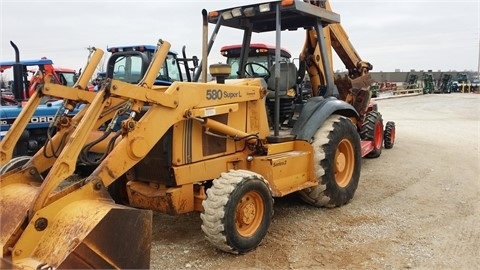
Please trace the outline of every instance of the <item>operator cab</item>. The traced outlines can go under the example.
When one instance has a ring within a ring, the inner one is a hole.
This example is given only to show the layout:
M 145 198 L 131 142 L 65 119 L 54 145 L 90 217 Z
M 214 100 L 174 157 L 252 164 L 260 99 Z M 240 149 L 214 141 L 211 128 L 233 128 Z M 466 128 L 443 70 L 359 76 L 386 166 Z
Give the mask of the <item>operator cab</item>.
M 65 86 L 72 87 L 74 86 L 78 77 L 78 75 L 75 71 L 75 70 L 63 68 L 55 68 L 55 70 L 56 76 L 53 76 L 53 83 L 61 84 Z
M 251 77 L 262 77 L 268 80 L 268 77 L 271 77 L 271 68 L 275 62 L 275 46 L 259 43 L 251 43 L 248 52 L 248 57 L 244 66 L 246 76 Z M 221 55 L 227 58 L 226 63 L 231 66 L 231 73 L 228 79 L 238 79 L 240 74 L 240 66 L 241 58 L 240 58 L 242 46 L 240 43 L 235 45 L 229 45 L 221 47 Z M 282 48 L 280 52 L 280 62 L 290 63 L 291 55 L 287 49 Z
M 319 8 L 309 2 L 295 1 L 277 1 L 272 2 L 247 5 L 208 12 L 204 10 L 205 18 L 208 23 L 215 25 L 209 44 L 204 44 L 207 53 L 211 48 L 221 27 L 243 31 L 242 45 L 237 50 L 238 55 L 235 60 L 239 63 L 232 62 L 232 75 L 241 78 L 254 77 L 248 72 L 250 51 L 246 48 L 252 48 L 254 34 L 270 32 L 275 34 L 275 46 L 271 48 L 267 47 L 268 51 L 275 51 L 274 64 L 268 67 L 267 82 L 269 92 L 266 98 L 269 119 L 274 131 L 274 137 L 279 136 L 279 128 L 284 125 L 291 127 L 297 126 L 298 120 L 303 107 L 309 97 L 304 95 L 305 90 L 301 86 L 305 72 L 306 59 L 311 56 L 316 56 L 310 60 L 315 63 L 316 74 L 312 75 L 316 80 L 311 92 L 324 98 L 333 97 L 339 92 L 333 82 L 333 75 L 325 46 L 325 41 L 323 35 L 323 28 L 330 24 L 340 23 L 340 15 L 328 10 Z M 285 30 L 294 31 L 302 28 L 309 33 L 318 33 L 318 37 L 311 35 L 306 43 L 306 54 L 298 68 L 285 61 L 281 51 L 281 32 Z M 321 55 L 314 55 L 317 44 L 322 46 L 318 50 Z M 195 80 L 200 77 L 201 70 L 195 74 Z M 322 59 L 321 63 L 317 63 L 318 59 Z M 326 89 L 325 93 L 319 90 Z M 306 115 L 305 122 L 309 119 Z M 250 70 L 252 74 L 255 70 Z
M 112 54 L 107 63 L 107 72 L 106 77 L 130 83 L 137 84 L 144 76 L 157 47 L 152 45 L 139 45 L 135 46 L 131 46 L 111 47 L 106 50 Z M 176 81 L 183 81 L 183 76 L 180 68 L 180 64 L 177 58 L 177 53 L 170 51 L 155 81 L 154 85 L 163 85 L 167 86 Z
M 280 93 L 282 106 L 282 115 L 279 122 L 283 122 L 292 116 L 293 110 L 293 104 L 296 93 L 295 89 L 297 78 L 297 68 L 291 61 L 291 53 L 285 48 L 280 48 L 280 57 L 279 62 L 281 75 L 277 89 L 275 83 L 275 73 L 276 61 L 275 56 L 276 50 L 276 46 L 260 43 L 251 43 L 248 49 L 248 53 L 247 60 L 244 61 L 243 69 L 240 68 L 243 53 L 247 56 L 246 52 L 242 52 L 242 44 L 231 45 L 223 46 L 220 50 L 221 54 L 226 57 L 226 63 L 232 67 L 231 72 L 227 79 L 234 79 L 246 77 L 260 78 L 264 78 L 270 91 L 267 97 L 267 105 L 269 109 L 271 118 L 273 119 L 275 88 Z

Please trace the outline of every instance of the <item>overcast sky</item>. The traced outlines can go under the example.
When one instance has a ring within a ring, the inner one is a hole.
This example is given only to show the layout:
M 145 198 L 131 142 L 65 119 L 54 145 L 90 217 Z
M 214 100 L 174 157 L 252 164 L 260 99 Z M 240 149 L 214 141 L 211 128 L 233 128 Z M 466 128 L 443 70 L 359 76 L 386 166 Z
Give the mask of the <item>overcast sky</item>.
M 169 41 L 174 51 L 181 52 L 182 46 L 186 46 L 188 56 L 196 55 L 201 57 L 201 9 L 207 9 L 208 11 L 264 1 L 186 0 L 171 1 L 165 0 L 72 0 L 45 0 L 41 1 L 23 0 L 0 0 L 0 14 L 1 44 L 0 61 L 14 60 L 14 53 L 9 41 L 14 41 L 20 49 L 21 59 L 33 59 L 45 56 L 52 59 L 56 66 L 78 69 L 85 66 L 88 54 L 87 47 L 92 46 L 104 49 L 108 46 L 140 44 L 155 44 L 159 38 Z M 480 35 L 480 0 L 436 0 L 365 0 L 361 1 L 345 0 L 330 0 L 333 11 L 340 14 L 341 22 L 355 48 L 362 59 L 373 64 L 374 71 L 414 70 L 472 70 L 477 71 L 479 67 Z M 241 43 L 242 37 L 237 31 L 227 31 L 225 27 L 219 34 L 211 54 L 210 63 L 223 60 L 218 51 L 220 47 L 228 44 Z M 297 57 L 303 45 L 305 34 L 303 30 L 282 34 L 282 46 L 288 48 L 294 57 Z M 265 36 L 253 35 L 253 42 L 275 43 L 273 34 Z M 334 70 L 344 70 L 344 66 L 336 60 Z

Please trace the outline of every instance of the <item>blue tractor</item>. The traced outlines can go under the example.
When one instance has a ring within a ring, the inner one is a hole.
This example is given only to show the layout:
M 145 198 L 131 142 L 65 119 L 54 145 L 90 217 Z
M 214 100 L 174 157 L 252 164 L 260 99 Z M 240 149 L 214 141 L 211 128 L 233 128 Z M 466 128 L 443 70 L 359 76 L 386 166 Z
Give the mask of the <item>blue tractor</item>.
M 65 111 L 63 100 L 51 100 L 46 97 L 37 108 L 25 129 L 17 142 L 13 152 L 13 157 L 20 156 L 27 156 L 32 155 L 38 151 L 56 132 L 56 117 Z M 156 50 L 156 46 L 148 45 L 136 45 L 134 46 L 121 46 L 108 48 L 107 51 L 111 53 L 107 63 L 106 72 L 98 73 L 97 83 L 101 83 L 104 79 L 111 78 L 124 81 L 130 83 L 136 83 L 143 77 Z M 9 104 L 5 106 L 0 106 L 0 140 L 2 140 L 22 110 L 23 105 L 27 100 L 30 95 L 24 95 L 28 90 L 31 85 L 24 81 L 28 78 L 25 75 L 26 67 L 35 63 L 31 61 L 20 61 L 18 49 L 12 41 L 11 43 L 16 53 L 16 61 L 12 62 L 5 62 L 5 66 L 9 66 L 13 67 L 14 78 L 13 83 L 13 98 L 9 99 Z M 194 56 L 193 58 L 187 59 L 185 52 L 185 47 L 183 47 L 183 58 L 179 58 L 177 53 L 172 51 L 169 52 L 166 60 L 155 81 L 155 85 L 169 85 L 175 81 L 184 81 L 184 76 L 186 81 L 191 81 L 191 74 L 198 65 L 198 58 Z M 43 59 L 37 63 L 41 75 L 46 73 L 45 66 L 53 62 L 47 59 Z M 74 110 L 69 110 L 68 116 L 72 117 L 77 113 L 82 105 L 78 105 Z M 60 81 L 61 84 L 68 86 L 74 86 L 75 80 L 69 83 Z M 193 67 L 189 67 L 189 62 L 193 62 Z M 41 87 L 41 79 L 36 83 Z M 94 90 L 86 88 L 85 91 Z M 180 65 L 184 66 L 183 70 Z

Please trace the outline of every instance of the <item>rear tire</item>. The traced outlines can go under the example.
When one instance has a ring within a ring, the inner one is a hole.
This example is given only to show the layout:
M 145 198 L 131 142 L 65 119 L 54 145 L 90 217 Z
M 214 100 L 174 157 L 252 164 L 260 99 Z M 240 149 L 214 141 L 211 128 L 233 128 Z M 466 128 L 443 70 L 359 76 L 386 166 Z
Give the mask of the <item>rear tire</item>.
M 300 190 L 299 195 L 304 201 L 316 207 L 337 207 L 348 203 L 353 197 L 358 185 L 361 167 L 361 154 L 360 139 L 356 127 L 349 119 L 339 115 L 331 115 L 316 133 L 312 145 L 314 149 L 314 159 L 315 173 L 320 185 Z
M 224 251 L 237 254 L 247 252 L 258 246 L 266 234 L 273 214 L 273 201 L 270 190 L 267 183 L 262 176 L 252 172 L 244 170 L 233 170 L 226 173 L 222 173 L 221 176 L 213 181 L 213 186 L 207 190 L 207 199 L 202 202 L 204 211 L 200 216 L 203 222 L 201 227 L 207 238 L 214 246 Z
M 361 136 L 362 140 L 372 141 L 374 146 L 373 150 L 364 157 L 371 158 L 376 158 L 380 156 L 382 151 L 382 147 L 384 138 L 383 123 L 382 115 L 377 111 L 371 111 L 366 114 L 364 122 L 362 123 L 361 132 Z
M 385 126 L 384 137 L 384 145 L 385 149 L 389 149 L 393 148 L 395 140 L 395 123 L 392 121 L 388 121 Z
M 0 175 L 4 174 L 7 172 L 20 167 L 27 163 L 27 162 L 31 160 L 32 157 L 30 156 L 21 156 L 13 158 L 1 167 L 0 168 Z

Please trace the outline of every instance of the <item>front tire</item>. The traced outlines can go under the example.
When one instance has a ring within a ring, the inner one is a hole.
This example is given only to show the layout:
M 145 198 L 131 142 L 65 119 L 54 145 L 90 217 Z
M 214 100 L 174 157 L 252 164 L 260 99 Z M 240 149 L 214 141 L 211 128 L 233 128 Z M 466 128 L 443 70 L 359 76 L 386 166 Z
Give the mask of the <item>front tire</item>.
M 388 121 L 385 126 L 384 137 L 384 145 L 385 149 L 389 149 L 393 148 L 395 140 L 395 122 L 391 121 Z
M 312 144 L 315 151 L 314 158 L 315 173 L 320 185 L 300 190 L 299 195 L 304 201 L 316 207 L 337 207 L 346 204 L 352 199 L 357 188 L 360 176 L 361 164 L 361 154 L 360 139 L 355 126 L 349 119 L 339 115 L 331 115 L 316 133 Z
M 247 252 L 258 246 L 266 234 L 273 214 L 273 201 L 270 190 L 267 183 L 262 176 L 252 172 L 244 170 L 233 170 L 226 173 L 222 173 L 221 176 L 213 181 L 213 186 L 207 190 L 207 199 L 202 202 L 204 212 L 200 215 L 203 222 L 201 227 L 207 238 L 214 246 L 224 251 L 237 254 Z
M 384 138 L 383 123 L 382 115 L 377 111 L 370 111 L 365 115 L 365 120 L 362 124 L 361 131 L 361 137 L 363 140 L 372 141 L 374 148 L 371 152 L 364 157 L 371 158 L 376 158 L 380 156 L 382 151 L 382 147 Z

